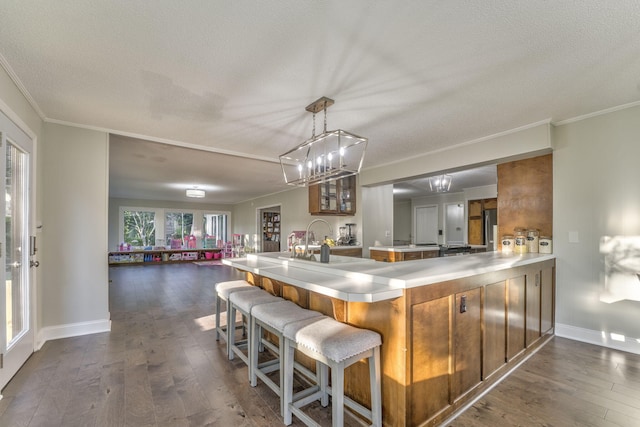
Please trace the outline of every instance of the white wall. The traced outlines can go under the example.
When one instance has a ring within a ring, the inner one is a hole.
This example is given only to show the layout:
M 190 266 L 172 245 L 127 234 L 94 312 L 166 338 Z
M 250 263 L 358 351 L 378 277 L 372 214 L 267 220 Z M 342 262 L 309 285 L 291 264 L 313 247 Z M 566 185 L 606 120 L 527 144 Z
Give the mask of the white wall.
M 108 330 L 110 326 L 108 302 L 108 269 L 105 260 L 107 249 L 108 151 L 108 137 L 106 133 L 47 123 L 44 127 L 44 140 L 41 146 L 41 154 L 45 161 L 42 169 L 43 185 L 41 189 L 43 206 L 42 229 L 43 239 L 41 265 L 41 275 L 47 278 L 41 289 L 40 297 L 43 302 L 42 327 L 39 336 L 39 341 L 66 336 Z
M 397 244 L 408 244 L 411 242 L 412 234 L 412 228 L 413 220 L 411 204 L 411 200 L 401 200 L 399 201 L 394 201 L 393 220 L 393 235 L 394 245 L 397 242 L 403 242 Z
M 598 250 L 602 236 L 640 236 L 640 107 L 634 107 L 558 126 L 554 130 L 553 172 L 554 176 L 554 252 L 557 257 L 557 304 L 556 317 L 558 334 L 640 353 L 640 302 L 627 300 L 611 303 L 602 302 L 600 298 L 604 291 L 604 255 Z M 625 341 L 612 340 L 611 332 L 625 337 Z M 575 243 L 569 241 L 570 233 L 578 233 L 573 235 Z
M 369 247 L 375 246 L 379 244 L 385 246 L 392 245 L 394 237 L 393 232 L 394 219 L 393 214 L 393 185 L 383 185 L 379 186 L 362 188 L 362 201 L 361 205 L 367 214 L 363 219 L 363 257 L 369 257 Z

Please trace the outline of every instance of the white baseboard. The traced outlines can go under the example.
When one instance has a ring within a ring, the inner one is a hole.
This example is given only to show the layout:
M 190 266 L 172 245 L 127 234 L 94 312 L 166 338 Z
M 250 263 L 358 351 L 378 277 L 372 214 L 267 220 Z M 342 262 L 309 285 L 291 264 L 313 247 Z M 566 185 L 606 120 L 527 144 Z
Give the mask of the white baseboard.
M 46 341 L 51 340 L 85 335 L 104 332 L 109 332 L 111 329 L 111 319 L 102 319 L 94 321 L 45 327 L 38 332 L 36 342 L 36 350 L 39 350 Z
M 625 337 L 621 336 L 613 338 L 611 334 L 606 332 L 586 329 L 564 324 L 555 324 L 555 335 L 561 337 L 575 340 L 605 347 L 633 353 L 640 354 L 640 338 Z

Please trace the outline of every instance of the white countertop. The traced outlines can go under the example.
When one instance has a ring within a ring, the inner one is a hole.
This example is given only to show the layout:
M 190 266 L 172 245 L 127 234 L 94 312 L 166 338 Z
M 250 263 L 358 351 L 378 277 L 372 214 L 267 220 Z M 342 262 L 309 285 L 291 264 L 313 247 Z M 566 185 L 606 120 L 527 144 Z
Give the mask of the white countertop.
M 281 253 L 270 253 L 248 254 L 246 258 L 231 258 L 223 259 L 223 263 L 239 269 L 287 283 L 325 295 L 347 301 L 374 302 L 396 298 L 403 294 L 403 289 L 432 284 L 527 265 L 556 258 L 551 254 L 530 254 L 518 255 L 490 252 L 453 257 L 433 258 L 408 262 L 386 263 L 363 258 L 355 258 L 332 255 L 329 264 L 300 260 L 290 260 L 288 251 Z

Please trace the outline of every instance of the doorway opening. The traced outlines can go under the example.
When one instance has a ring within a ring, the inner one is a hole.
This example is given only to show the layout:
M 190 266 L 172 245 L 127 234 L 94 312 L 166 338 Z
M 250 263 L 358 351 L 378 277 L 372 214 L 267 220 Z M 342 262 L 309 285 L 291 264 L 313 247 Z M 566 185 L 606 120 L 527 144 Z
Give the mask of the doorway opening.
M 261 230 L 261 245 L 260 252 L 279 252 L 281 247 L 281 207 L 280 205 L 258 208 L 258 229 Z

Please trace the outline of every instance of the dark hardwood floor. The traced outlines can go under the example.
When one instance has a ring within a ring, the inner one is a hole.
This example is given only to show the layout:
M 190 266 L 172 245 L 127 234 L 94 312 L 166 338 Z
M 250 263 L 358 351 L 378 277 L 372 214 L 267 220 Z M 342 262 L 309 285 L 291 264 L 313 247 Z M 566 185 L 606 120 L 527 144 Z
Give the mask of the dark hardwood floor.
M 3 391 L 3 398 L 0 402 L 0 426 L 282 426 L 277 398 L 263 383 L 252 389 L 248 384 L 246 366 L 239 360 L 227 361 L 223 344 L 215 341 L 214 320 L 214 282 L 241 277 L 228 267 L 181 264 L 149 267 L 118 267 L 110 269 L 110 308 L 112 319 L 112 332 L 50 341 L 34 354 Z M 449 425 L 457 426 L 640 426 L 640 356 L 558 338 L 554 338 L 530 360 Z M 311 409 L 323 425 L 330 425 L 329 412 L 315 404 Z M 359 425 L 347 416 L 347 425 Z M 294 418 L 294 425 L 299 426 L 300 422 Z

